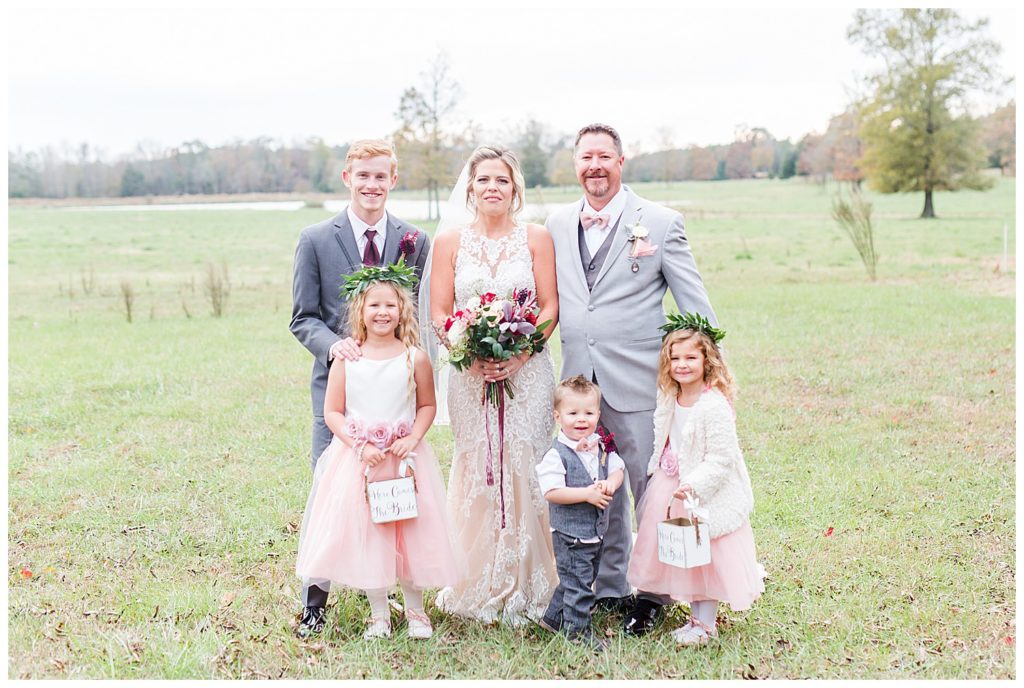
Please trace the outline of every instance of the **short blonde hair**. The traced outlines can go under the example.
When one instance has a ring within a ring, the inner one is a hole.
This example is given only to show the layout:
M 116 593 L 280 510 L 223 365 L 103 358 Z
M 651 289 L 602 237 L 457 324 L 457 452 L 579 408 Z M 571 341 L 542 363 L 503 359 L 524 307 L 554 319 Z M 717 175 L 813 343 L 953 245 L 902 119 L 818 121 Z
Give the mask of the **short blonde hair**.
M 350 171 L 352 162 L 357 159 L 366 159 L 374 157 L 383 156 L 389 157 L 391 161 L 391 173 L 393 177 L 397 172 L 397 159 L 394 148 L 388 141 L 381 139 L 365 139 L 354 142 L 349 148 L 346 156 L 344 169 Z
M 595 394 L 599 406 L 602 398 L 601 390 L 598 385 L 581 375 L 578 375 L 562 381 L 555 387 L 553 401 L 553 408 L 557 410 L 568 395 L 572 393 L 582 395 Z
M 681 386 L 671 377 L 671 347 L 694 338 L 704 357 L 704 372 L 703 379 L 705 384 L 719 391 L 731 402 L 735 393 L 735 383 L 716 343 L 707 334 L 689 329 L 679 329 L 671 332 L 665 336 L 660 353 L 658 377 L 658 387 L 664 393 L 678 395 Z
M 525 205 L 525 181 L 518 158 L 511 150 L 485 145 L 479 147 L 473 151 L 468 160 L 468 176 L 466 194 L 466 202 L 467 208 L 472 208 L 472 186 L 478 165 L 485 160 L 500 160 L 509 168 L 513 186 L 513 195 L 510 213 L 513 221 Z

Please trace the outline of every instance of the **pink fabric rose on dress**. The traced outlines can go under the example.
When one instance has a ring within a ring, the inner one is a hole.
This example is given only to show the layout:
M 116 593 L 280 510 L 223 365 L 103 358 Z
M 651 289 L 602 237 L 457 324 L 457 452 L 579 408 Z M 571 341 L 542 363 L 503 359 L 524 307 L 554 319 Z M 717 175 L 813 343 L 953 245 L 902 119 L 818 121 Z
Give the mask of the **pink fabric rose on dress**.
M 349 418 L 347 421 L 345 428 L 345 433 L 351 438 L 359 440 L 365 438 L 365 427 L 363 422 L 357 419 Z
M 669 477 L 677 477 L 679 472 L 678 459 L 676 455 L 672 450 L 670 446 L 667 444 L 660 459 L 659 466 Z
M 379 421 L 370 426 L 367 430 L 367 440 L 381 450 L 385 449 L 390 443 L 392 436 L 391 428 L 387 422 Z
M 411 423 L 406 420 L 401 420 L 396 423 L 394 431 L 394 435 L 397 440 L 408 436 L 411 432 Z

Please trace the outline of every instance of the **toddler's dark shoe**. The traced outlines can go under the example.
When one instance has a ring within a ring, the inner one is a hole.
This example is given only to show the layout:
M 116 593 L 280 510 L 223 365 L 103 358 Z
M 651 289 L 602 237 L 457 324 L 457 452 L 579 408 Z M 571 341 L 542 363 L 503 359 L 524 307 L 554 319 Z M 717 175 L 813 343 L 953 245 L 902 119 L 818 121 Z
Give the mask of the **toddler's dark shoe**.
M 654 628 L 661 605 L 655 602 L 643 599 L 638 599 L 635 606 L 627 615 L 624 622 L 624 632 L 628 635 L 639 637 L 647 634 Z
M 558 633 L 560 629 L 560 623 L 553 622 L 543 616 L 536 620 L 537 625 L 547 631 L 551 633 Z
M 604 653 L 608 648 L 607 641 L 597 636 L 588 629 L 587 631 L 568 635 L 568 639 L 572 642 L 583 647 L 588 648 L 596 654 Z
M 297 628 L 295 634 L 299 639 L 306 639 L 317 635 L 322 632 L 325 624 L 325 607 L 321 606 L 307 606 L 304 610 Z
M 596 600 L 593 609 L 596 611 L 601 611 L 626 614 L 634 608 L 636 600 L 634 596 L 631 594 L 621 597 L 603 597 Z

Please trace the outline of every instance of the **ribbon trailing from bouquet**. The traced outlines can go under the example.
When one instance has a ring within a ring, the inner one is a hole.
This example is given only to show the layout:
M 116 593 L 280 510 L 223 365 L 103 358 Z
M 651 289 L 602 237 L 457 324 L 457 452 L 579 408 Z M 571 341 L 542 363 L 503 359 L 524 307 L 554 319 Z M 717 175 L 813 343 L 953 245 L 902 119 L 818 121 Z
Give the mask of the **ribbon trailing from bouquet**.
M 493 462 L 493 453 L 489 421 L 490 415 L 487 406 L 489 398 L 494 402 L 493 405 L 497 408 L 499 443 L 499 455 L 498 462 L 501 529 L 506 527 L 503 472 L 504 441 L 505 399 L 505 381 L 493 383 L 485 383 L 482 395 L 482 403 L 485 415 L 485 427 L 488 443 L 487 460 L 485 465 L 486 483 L 489 487 L 494 485 Z

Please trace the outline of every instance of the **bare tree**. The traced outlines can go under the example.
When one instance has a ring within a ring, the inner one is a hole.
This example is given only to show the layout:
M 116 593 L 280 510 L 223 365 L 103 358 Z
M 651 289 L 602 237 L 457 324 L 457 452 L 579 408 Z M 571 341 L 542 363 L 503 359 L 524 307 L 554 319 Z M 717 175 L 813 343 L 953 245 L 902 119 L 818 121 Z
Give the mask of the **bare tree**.
M 422 87 L 407 87 L 401 98 L 396 116 L 401 123 L 399 130 L 395 132 L 395 141 L 405 163 L 428 190 L 428 220 L 440 217 L 440 185 L 447 178 L 450 166 L 448 146 L 451 142 L 451 116 L 461 96 L 460 86 L 450 75 L 450 69 L 447 53 L 439 52 L 421 75 Z

